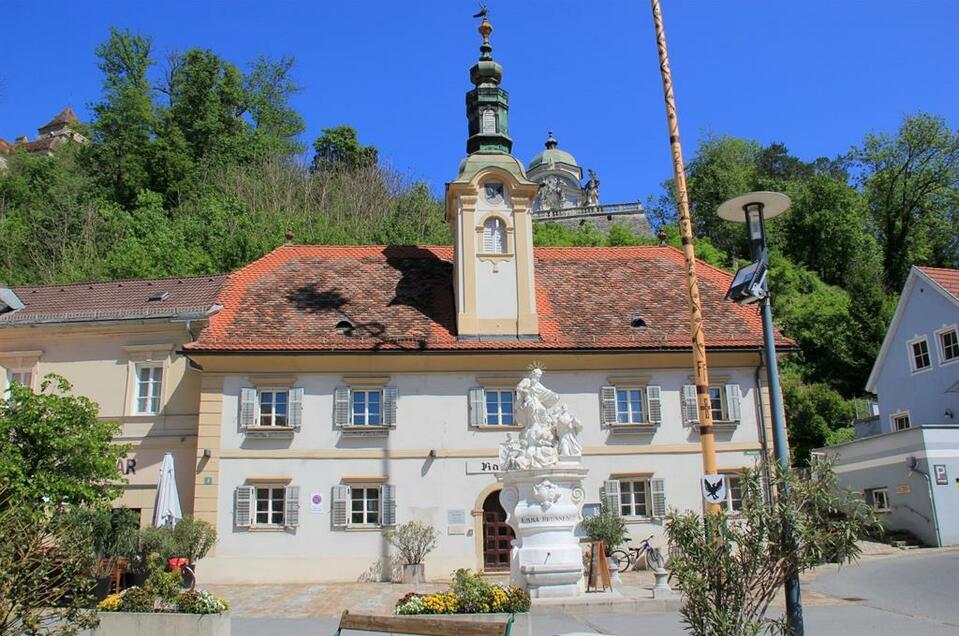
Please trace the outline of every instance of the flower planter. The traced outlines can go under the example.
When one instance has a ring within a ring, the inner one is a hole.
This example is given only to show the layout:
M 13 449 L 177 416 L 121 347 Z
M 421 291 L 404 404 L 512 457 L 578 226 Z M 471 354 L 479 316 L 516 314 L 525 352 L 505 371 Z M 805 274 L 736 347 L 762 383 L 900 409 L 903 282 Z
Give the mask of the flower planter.
M 424 564 L 420 563 L 421 564 L 402 564 L 402 583 L 411 584 L 425 583 L 425 571 Z
M 509 618 L 510 614 L 506 613 L 484 613 L 480 614 L 420 614 L 403 617 L 405 618 L 458 621 L 463 621 L 479 623 L 501 623 L 505 621 Z M 532 624 L 529 612 L 512 614 L 514 620 L 512 629 L 511 636 L 531 636 L 532 632 L 531 628 Z
M 228 612 L 221 614 L 145 613 L 109 612 L 99 612 L 100 626 L 92 632 L 93 636 L 219 636 L 229 636 L 231 631 L 230 616 Z

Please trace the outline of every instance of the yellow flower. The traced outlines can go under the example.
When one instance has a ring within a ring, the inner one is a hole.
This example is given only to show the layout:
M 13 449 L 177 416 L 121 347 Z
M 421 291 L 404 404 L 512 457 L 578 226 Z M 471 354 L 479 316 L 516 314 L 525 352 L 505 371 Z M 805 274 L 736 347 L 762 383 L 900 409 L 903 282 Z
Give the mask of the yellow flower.
M 97 606 L 98 609 L 102 611 L 117 611 L 120 603 L 120 594 L 111 594 L 101 601 Z

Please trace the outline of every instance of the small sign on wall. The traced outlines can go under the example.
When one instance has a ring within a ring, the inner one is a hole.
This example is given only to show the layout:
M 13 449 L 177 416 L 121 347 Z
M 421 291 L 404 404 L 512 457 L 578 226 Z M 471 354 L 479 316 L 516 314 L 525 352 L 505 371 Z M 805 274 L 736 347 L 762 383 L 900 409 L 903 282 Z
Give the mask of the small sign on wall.
M 911 492 L 911 486 L 907 485 L 901 485 L 896 487 L 895 492 L 898 494 L 910 494 Z
M 500 471 L 498 459 L 491 459 L 487 460 L 466 460 L 466 474 L 493 474 Z
M 320 514 L 324 512 L 324 495 L 319 492 L 314 492 L 310 494 L 310 510 L 311 514 Z
M 948 485 L 947 468 L 945 464 L 934 464 L 933 466 L 935 478 L 935 483 L 938 485 Z
M 447 530 L 449 535 L 463 535 L 467 533 L 466 520 L 466 509 L 447 509 L 447 522 L 448 528 Z

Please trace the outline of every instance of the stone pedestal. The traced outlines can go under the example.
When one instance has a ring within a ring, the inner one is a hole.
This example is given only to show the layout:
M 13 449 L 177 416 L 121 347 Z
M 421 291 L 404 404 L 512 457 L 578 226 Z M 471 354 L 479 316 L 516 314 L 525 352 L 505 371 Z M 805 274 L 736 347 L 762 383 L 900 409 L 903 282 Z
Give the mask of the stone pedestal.
M 582 483 L 588 471 L 577 458 L 564 458 L 559 463 L 547 468 L 505 471 L 496 475 L 503 484 L 500 500 L 507 514 L 507 521 L 516 534 L 511 554 L 511 583 L 526 589 L 532 599 L 577 597 L 585 592 L 582 557 L 579 539 L 573 532 L 582 519 L 581 511 L 585 496 Z
M 654 570 L 655 584 L 653 590 L 653 599 L 667 599 L 672 597 L 672 592 L 668 582 L 669 572 L 665 570 Z

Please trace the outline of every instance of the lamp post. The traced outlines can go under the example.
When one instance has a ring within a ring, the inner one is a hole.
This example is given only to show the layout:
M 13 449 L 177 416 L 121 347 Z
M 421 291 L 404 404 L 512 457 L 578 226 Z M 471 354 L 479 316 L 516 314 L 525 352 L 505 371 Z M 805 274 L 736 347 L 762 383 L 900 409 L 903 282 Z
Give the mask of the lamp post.
M 774 330 L 766 276 L 768 269 L 768 254 L 765 231 L 765 219 L 774 217 L 786 211 L 792 203 L 787 195 L 775 192 L 752 192 L 726 201 L 718 208 L 718 215 L 725 220 L 738 223 L 745 223 L 753 262 L 737 271 L 726 298 L 741 304 L 760 303 L 763 323 L 764 346 L 772 416 L 774 451 L 780 467 L 784 469 L 789 467 L 789 457 L 774 337 Z M 791 574 L 785 582 L 787 620 L 795 635 L 800 636 L 804 634 L 802 605 L 798 574 Z M 794 537 L 792 527 L 786 527 L 787 539 L 792 541 Z

